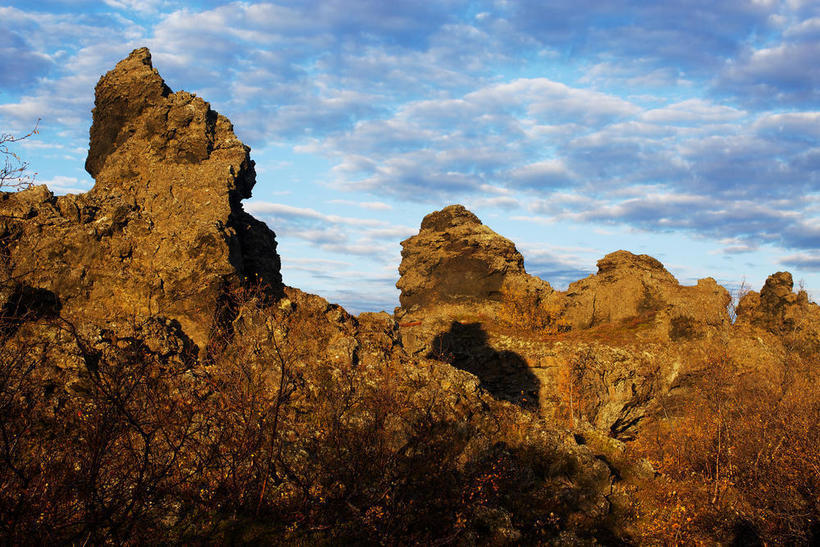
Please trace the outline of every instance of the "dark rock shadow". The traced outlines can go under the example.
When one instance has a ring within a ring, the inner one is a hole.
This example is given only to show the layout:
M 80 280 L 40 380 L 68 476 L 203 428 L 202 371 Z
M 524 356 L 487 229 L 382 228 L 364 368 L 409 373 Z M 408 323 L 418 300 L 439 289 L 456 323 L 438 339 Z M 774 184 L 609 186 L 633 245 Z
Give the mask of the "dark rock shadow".
M 481 386 L 498 399 L 509 401 L 528 410 L 539 410 L 539 380 L 530 370 L 525 360 L 516 353 L 508 351 L 497 351 L 488 344 L 488 337 L 480 323 L 464 324 L 454 321 L 447 332 L 442 332 L 433 339 L 432 349 L 426 357 L 447 362 L 460 369 L 476 375 L 481 380 Z
M 734 525 L 734 537 L 731 543 L 731 547 L 741 547 L 761 547 L 764 545 L 754 524 L 746 520 L 741 520 Z M 816 543 L 811 543 L 816 545 Z
M 246 278 L 248 282 L 255 283 L 267 298 L 277 301 L 285 296 L 281 272 L 280 258 L 277 252 L 277 244 L 274 232 L 263 222 L 256 219 L 236 206 L 239 211 L 232 214 L 231 219 L 232 226 L 236 231 L 241 252 L 241 263 L 234 264 L 238 272 Z
M 7 335 L 13 335 L 25 322 L 58 317 L 62 306 L 57 295 L 46 289 L 20 284 L 15 286 L 6 300 L 0 308 L 0 334 Z

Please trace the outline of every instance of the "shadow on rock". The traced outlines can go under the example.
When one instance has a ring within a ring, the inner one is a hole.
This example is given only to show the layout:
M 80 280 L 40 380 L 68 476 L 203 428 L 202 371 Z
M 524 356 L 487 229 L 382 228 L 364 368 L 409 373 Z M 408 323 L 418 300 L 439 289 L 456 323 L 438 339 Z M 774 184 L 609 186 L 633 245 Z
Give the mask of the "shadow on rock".
M 47 289 L 39 288 L 21 284 L 14 287 L 0 307 L 0 333 L 7 335 L 13 334 L 25 321 L 35 321 L 40 319 L 57 317 L 61 309 L 61 303 L 57 295 Z
M 475 374 L 481 382 L 481 386 L 498 399 L 506 400 L 529 410 L 537 410 L 539 406 L 539 381 L 529 369 L 524 359 L 514 352 L 496 350 L 488 344 L 488 337 L 480 323 L 464 324 L 454 321 L 447 332 L 443 332 L 436 336 L 432 344 L 432 349 L 426 357 L 448 362 L 459 369 Z

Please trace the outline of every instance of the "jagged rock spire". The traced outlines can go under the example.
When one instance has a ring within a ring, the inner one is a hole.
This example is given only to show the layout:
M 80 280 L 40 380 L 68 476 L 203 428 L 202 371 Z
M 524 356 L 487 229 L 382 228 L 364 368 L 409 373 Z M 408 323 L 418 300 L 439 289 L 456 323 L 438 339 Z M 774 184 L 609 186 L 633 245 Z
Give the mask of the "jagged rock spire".
M 143 48 L 135 50 L 100 79 L 97 85 L 86 170 L 97 180 L 89 194 L 55 197 L 43 188 L 8 196 L 0 204 L 0 212 L 24 209 L 33 222 L 19 224 L 20 236 L 11 243 L 13 268 L 33 272 L 28 278 L 42 288 L 53 291 L 69 315 L 73 312 L 105 322 L 123 316 L 159 315 L 178 320 L 185 330 L 200 346 L 205 344 L 226 291 L 251 279 L 260 281 L 274 297 L 283 291 L 274 232 L 242 210 L 241 200 L 250 196 L 256 176 L 249 149 L 235 135 L 230 121 L 212 110 L 207 102 L 185 91 L 173 93 L 152 65 L 150 52 Z

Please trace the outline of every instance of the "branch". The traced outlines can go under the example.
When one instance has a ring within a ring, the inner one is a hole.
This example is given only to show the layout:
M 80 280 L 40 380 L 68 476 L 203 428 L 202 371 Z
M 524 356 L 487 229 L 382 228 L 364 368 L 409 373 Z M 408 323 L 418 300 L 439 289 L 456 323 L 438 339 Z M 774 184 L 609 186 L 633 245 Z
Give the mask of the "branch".
M 37 173 L 29 175 L 24 174 L 29 167 L 29 163 L 23 160 L 15 153 L 8 149 L 8 145 L 22 141 L 34 135 L 39 134 L 39 125 L 40 119 L 38 119 L 33 129 L 28 133 L 19 137 L 6 133 L 0 133 L 0 154 L 3 160 L 0 170 L 0 191 L 4 188 L 10 188 L 16 190 L 20 190 L 30 188 L 33 184 Z

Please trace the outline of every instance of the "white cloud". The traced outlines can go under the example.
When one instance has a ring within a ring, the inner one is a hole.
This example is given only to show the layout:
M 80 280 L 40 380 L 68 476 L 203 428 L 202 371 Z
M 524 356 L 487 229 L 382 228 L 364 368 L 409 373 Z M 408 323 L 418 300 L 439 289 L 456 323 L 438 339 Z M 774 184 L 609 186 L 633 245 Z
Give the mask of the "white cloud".
M 755 123 L 755 127 L 758 131 L 773 133 L 778 137 L 790 140 L 794 139 L 812 142 L 816 143 L 820 142 L 820 112 L 791 112 L 766 115 L 759 118 Z
M 384 211 L 393 209 L 392 205 L 380 201 L 366 202 L 338 199 L 330 200 L 327 203 L 355 206 L 363 209 Z
M 35 184 L 45 184 L 54 193 L 60 195 L 70 193 L 84 193 L 91 189 L 93 185 L 93 181 L 89 180 L 82 181 L 75 177 L 63 176 L 56 176 L 46 180 L 36 180 Z
M 324 214 L 309 208 L 301 208 L 283 204 L 252 200 L 244 202 L 244 208 L 250 213 L 268 215 L 291 218 L 299 218 L 310 219 L 333 224 L 346 224 L 356 226 L 380 226 L 385 223 L 379 220 L 337 216 Z
M 106 5 L 114 8 L 150 14 L 156 12 L 160 6 L 164 4 L 164 0 L 103 0 Z
M 550 159 L 517 167 L 510 171 L 508 176 L 513 183 L 517 185 L 545 188 L 565 186 L 571 184 L 574 178 L 574 174 L 568 169 L 563 160 L 559 159 Z
M 472 210 L 476 210 L 490 207 L 502 209 L 509 211 L 520 208 L 522 203 L 517 198 L 510 196 L 496 196 L 494 197 L 472 199 L 467 202 L 467 207 Z
M 744 117 L 748 114 L 743 111 L 729 106 L 721 105 L 700 99 L 689 99 L 684 101 L 668 105 L 662 108 L 653 109 L 642 113 L 641 118 L 648 122 L 664 124 L 673 124 L 680 123 L 696 125 L 711 123 L 730 122 Z

